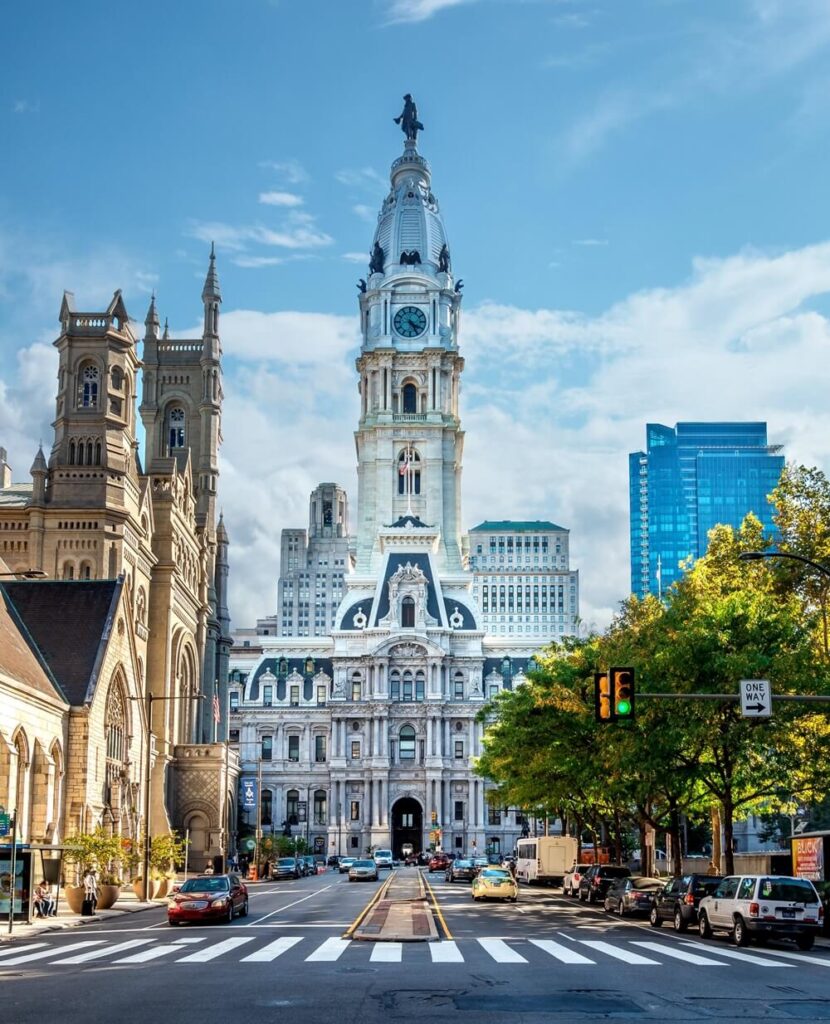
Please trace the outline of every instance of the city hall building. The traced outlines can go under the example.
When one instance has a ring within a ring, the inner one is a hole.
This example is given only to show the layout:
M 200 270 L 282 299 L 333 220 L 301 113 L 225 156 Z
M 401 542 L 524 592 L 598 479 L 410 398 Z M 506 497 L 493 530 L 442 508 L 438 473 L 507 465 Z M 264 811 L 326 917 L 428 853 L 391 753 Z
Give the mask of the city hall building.
M 502 807 L 488 799 L 488 783 L 473 772 L 485 726 L 478 718 L 486 699 L 521 682 L 541 638 L 516 634 L 487 636 L 462 547 L 461 477 L 464 436 L 459 416 L 459 392 L 464 363 L 459 346 L 462 295 L 428 165 L 409 131 L 402 154 L 391 164 L 390 187 L 379 212 L 367 277 L 360 285 L 359 310 L 362 344 L 356 363 L 360 400 L 355 438 L 358 480 L 356 536 L 344 545 L 345 493 L 334 484 L 322 485 L 312 496 L 309 531 L 284 531 L 279 613 L 234 633 L 229 688 L 231 742 L 238 745 L 243 779 L 260 777 L 259 812 L 264 832 L 289 827 L 320 853 L 348 855 L 389 846 L 399 855 L 404 842 L 424 851 L 433 839 L 445 850 L 479 853 L 511 850 L 523 824 L 520 809 Z M 258 810 L 253 806 L 242 820 L 254 827 Z M 334 597 L 331 630 L 321 631 Z

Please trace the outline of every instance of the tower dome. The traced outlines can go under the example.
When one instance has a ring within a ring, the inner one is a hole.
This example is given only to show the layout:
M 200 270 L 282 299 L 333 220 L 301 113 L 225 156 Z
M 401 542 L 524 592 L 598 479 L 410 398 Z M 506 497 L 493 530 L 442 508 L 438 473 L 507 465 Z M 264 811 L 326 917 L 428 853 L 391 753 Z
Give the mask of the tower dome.
M 407 274 L 413 271 L 435 275 L 449 270 L 448 242 L 437 199 L 431 189 L 431 178 L 429 164 L 417 151 L 415 140 L 406 139 L 404 153 L 392 163 L 390 175 L 391 188 L 382 205 L 373 242 L 373 251 L 378 244 L 384 256 L 384 274 L 388 276 L 405 266 Z

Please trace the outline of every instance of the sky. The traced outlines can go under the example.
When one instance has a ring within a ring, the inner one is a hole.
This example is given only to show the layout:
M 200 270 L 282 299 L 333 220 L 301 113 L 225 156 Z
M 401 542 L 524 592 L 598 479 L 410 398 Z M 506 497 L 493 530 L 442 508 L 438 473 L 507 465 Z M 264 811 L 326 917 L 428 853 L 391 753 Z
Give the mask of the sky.
M 401 152 L 402 135 L 393 122 L 406 91 L 414 94 L 425 129 L 419 138 L 449 236 L 455 274 L 464 280 L 461 417 L 464 430 L 463 519 L 466 529 L 486 519 L 549 519 L 571 530 L 571 564 L 580 570 L 582 619 L 603 628 L 629 589 L 627 454 L 644 447 L 646 422 L 730 419 L 764 420 L 789 460 L 830 470 L 830 171 L 830 4 L 825 0 L 196 0 L 117 2 L 40 0 L 7 8 L 0 49 L 0 442 L 7 449 L 15 480 L 25 480 L 39 441 L 51 444 L 57 358 L 53 345 L 63 289 L 72 290 L 79 310 L 102 310 L 119 287 L 140 333 L 152 290 L 174 336 L 199 336 L 202 285 L 213 240 L 223 295 L 224 394 L 220 497 L 231 541 L 231 615 L 236 628 L 276 611 L 280 529 L 306 525 L 310 490 L 321 480 L 341 482 L 357 505 L 353 432 L 360 414 L 354 360 L 358 350 L 357 293 L 392 160 Z

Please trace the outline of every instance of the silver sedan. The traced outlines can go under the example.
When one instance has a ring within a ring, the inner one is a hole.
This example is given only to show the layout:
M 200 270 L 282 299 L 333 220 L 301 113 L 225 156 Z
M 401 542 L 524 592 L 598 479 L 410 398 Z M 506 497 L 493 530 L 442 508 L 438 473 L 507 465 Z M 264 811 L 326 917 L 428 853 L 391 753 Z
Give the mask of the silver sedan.
M 378 880 L 378 870 L 374 860 L 355 860 L 349 868 L 349 882 L 367 880 Z

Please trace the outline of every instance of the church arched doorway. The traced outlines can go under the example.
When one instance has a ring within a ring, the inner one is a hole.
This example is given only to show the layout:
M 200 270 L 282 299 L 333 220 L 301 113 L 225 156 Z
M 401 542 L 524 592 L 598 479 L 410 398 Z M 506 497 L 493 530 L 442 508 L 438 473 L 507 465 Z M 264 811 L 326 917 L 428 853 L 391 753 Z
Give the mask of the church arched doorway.
M 403 856 L 402 851 L 404 844 L 411 844 L 414 852 L 418 853 L 422 851 L 423 835 L 423 811 L 419 802 L 412 797 L 400 798 L 393 806 L 391 813 L 392 835 L 392 847 L 393 855 L 397 860 Z

